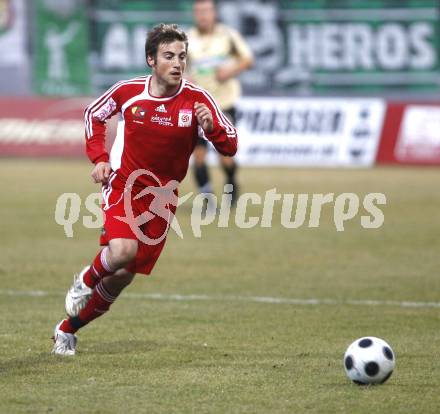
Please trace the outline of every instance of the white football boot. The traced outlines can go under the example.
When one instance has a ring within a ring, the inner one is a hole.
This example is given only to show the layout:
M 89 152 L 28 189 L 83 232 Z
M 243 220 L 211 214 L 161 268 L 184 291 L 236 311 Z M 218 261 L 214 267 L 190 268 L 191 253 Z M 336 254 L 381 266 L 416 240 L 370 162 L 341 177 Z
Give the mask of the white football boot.
M 59 328 L 64 320 L 63 320 L 57 324 L 54 331 L 54 338 L 53 336 L 54 343 L 52 351 L 52 354 L 68 356 L 71 356 L 75 355 L 76 349 L 77 337 L 73 334 L 63 332 Z
M 90 298 L 92 293 L 92 289 L 86 285 L 83 281 L 83 277 L 86 272 L 90 266 L 86 266 L 79 274 L 75 274 L 73 283 L 71 287 L 68 291 L 66 295 L 65 302 L 65 307 L 67 315 L 71 317 L 78 316 L 80 310 L 84 308 Z

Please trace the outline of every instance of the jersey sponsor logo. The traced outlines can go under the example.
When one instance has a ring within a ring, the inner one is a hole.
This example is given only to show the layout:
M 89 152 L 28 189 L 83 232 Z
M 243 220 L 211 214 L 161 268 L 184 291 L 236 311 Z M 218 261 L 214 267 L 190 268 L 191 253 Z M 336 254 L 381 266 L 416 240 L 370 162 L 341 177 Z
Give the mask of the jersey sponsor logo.
M 98 110 L 93 113 L 93 118 L 97 119 L 102 122 L 110 116 L 116 108 L 117 106 L 116 102 L 111 98 L 109 98 L 105 103 L 105 104 L 98 109 Z
M 154 111 L 159 112 L 166 113 L 167 111 L 164 104 L 162 104 L 160 105 L 154 109 L 156 110 Z
M 190 127 L 192 122 L 192 110 L 190 109 L 183 109 L 179 111 L 178 124 L 179 127 Z
M 157 123 L 160 125 L 165 126 L 169 126 L 173 127 L 174 126 L 172 122 L 171 121 L 171 116 L 168 117 L 164 116 L 155 115 L 151 117 L 151 122 Z

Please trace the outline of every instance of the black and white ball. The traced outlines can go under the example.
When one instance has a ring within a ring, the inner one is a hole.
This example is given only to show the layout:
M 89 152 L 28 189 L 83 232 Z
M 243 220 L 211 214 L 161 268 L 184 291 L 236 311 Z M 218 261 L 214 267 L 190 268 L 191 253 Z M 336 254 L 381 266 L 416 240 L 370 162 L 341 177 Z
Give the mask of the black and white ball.
M 354 382 L 359 385 L 376 384 L 380 384 L 386 382 L 390 377 L 395 367 L 395 356 L 393 351 L 389 344 L 380 338 L 374 337 L 363 337 L 354 341 L 347 349 L 344 356 L 344 365 L 347 376 Z

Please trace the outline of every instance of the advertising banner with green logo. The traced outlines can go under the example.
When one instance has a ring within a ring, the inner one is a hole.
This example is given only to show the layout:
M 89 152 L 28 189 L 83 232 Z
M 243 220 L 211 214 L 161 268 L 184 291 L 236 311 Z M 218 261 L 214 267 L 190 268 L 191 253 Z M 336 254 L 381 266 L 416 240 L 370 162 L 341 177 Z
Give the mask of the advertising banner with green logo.
M 365 94 L 385 94 L 390 92 L 428 94 L 438 93 L 440 81 L 439 54 L 440 49 L 439 18 L 439 6 L 436 0 L 407 0 L 395 1 L 383 0 L 333 1 L 311 0 L 288 0 L 276 2 L 251 0 L 244 2 L 218 1 L 219 15 L 224 22 L 237 28 L 249 43 L 256 57 L 256 65 L 242 76 L 242 82 L 247 92 L 279 95 L 289 93 L 334 95 L 338 93 Z M 120 79 L 145 73 L 144 42 L 147 29 L 158 22 L 174 22 L 187 27 L 192 24 L 191 1 L 98 1 L 93 15 L 94 39 L 94 83 L 97 88 L 105 88 Z
M 284 2 L 283 18 L 286 32 L 287 68 L 279 74 L 277 81 L 282 84 L 293 85 L 297 82 L 308 84 L 311 91 L 322 92 L 351 89 L 355 93 L 363 92 L 378 93 L 385 91 L 430 91 L 434 88 L 439 89 L 439 29 L 438 2 L 430 0 L 406 1 L 338 1 L 334 7 L 323 10 L 315 7 L 321 2 L 315 1 L 307 2 L 308 9 L 294 2 Z
M 349 1 L 327 1 L 313 0 L 281 1 L 277 4 L 251 1 L 236 7 L 228 1 L 222 5 L 222 15 L 224 19 L 244 32 L 257 57 L 257 65 L 242 79 L 249 88 L 262 90 L 269 89 L 281 93 L 285 91 L 299 92 L 307 94 L 328 94 L 343 93 L 362 94 L 427 92 L 432 93 L 439 90 L 439 2 L 432 0 L 404 1 L 367 0 Z
M 88 56 L 89 56 L 89 37 L 84 2 L 80 0 L 36 0 L 36 32 L 34 60 L 34 88 L 36 93 L 44 95 L 61 96 L 83 95 L 90 92 Z

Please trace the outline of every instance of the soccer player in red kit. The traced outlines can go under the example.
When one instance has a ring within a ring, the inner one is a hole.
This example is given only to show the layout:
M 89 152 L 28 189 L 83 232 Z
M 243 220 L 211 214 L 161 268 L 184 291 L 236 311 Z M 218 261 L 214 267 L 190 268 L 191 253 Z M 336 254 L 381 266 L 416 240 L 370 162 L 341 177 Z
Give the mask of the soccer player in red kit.
M 68 316 L 55 326 L 53 353 L 61 355 L 74 355 L 76 348 L 76 331 L 106 312 L 124 288 L 131 283 L 136 273 L 150 274 L 164 246 L 167 233 L 177 205 L 177 186 L 186 175 L 191 154 L 200 136 L 205 136 L 221 154 L 233 156 L 238 148 L 236 130 L 220 110 L 213 98 L 204 90 L 183 79 L 187 55 L 188 43 L 186 34 L 175 25 L 160 24 L 152 29 L 148 34 L 145 46 L 146 60 L 152 70 L 152 74 L 117 83 L 85 109 L 86 146 L 87 155 L 95 165 L 91 174 L 96 183 L 102 183 L 104 223 L 101 245 L 105 246 L 97 255 L 92 263 L 75 276 L 73 284 L 66 296 L 66 311 Z M 122 118 L 110 155 L 105 150 L 105 120 L 119 113 Z

